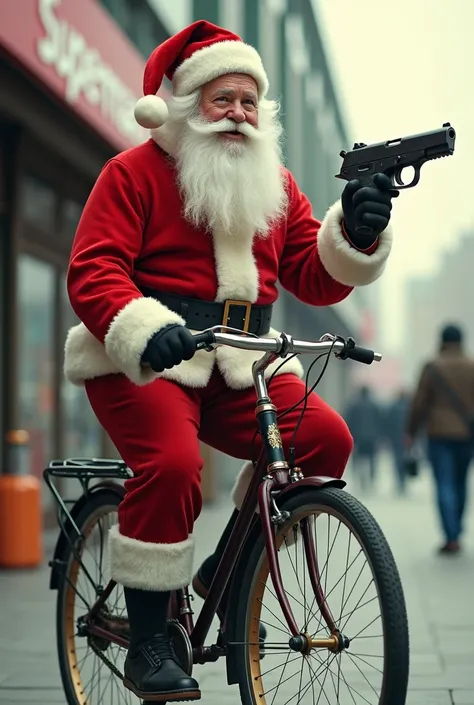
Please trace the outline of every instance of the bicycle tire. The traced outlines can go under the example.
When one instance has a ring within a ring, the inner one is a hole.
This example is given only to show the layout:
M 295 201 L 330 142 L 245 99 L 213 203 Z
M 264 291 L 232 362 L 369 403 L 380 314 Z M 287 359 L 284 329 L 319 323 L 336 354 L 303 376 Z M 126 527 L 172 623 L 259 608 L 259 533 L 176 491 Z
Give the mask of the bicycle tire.
M 295 484 L 295 490 L 280 502 L 276 500 L 280 510 L 292 513 L 305 508 L 329 509 L 342 517 L 358 540 L 368 560 L 378 590 L 384 634 L 384 649 L 385 653 L 382 689 L 378 705 L 404 705 L 406 701 L 409 671 L 409 642 L 408 623 L 404 595 L 397 567 L 392 552 L 378 523 L 365 506 L 354 497 L 343 490 L 334 488 L 298 488 Z M 266 554 L 263 534 L 259 525 L 259 531 L 249 536 L 239 561 L 242 568 L 239 593 L 241 600 L 236 600 L 235 643 L 240 646 L 233 647 L 235 675 L 240 691 L 242 705 L 259 705 L 267 699 L 255 693 L 255 674 L 251 672 L 251 650 L 246 642 L 251 642 L 251 622 L 252 602 L 256 584 Z M 291 518 L 277 530 L 277 536 L 285 533 L 294 522 Z
M 60 578 L 57 597 L 56 616 L 56 636 L 59 666 L 64 691 L 68 705 L 85 705 L 89 702 L 87 694 L 83 690 L 80 668 L 78 666 L 75 646 L 72 641 L 71 606 L 68 602 L 71 598 L 71 587 L 64 576 Z M 112 489 L 104 488 L 91 493 L 86 503 L 82 508 L 75 520 L 77 526 L 82 533 L 100 513 L 116 511 L 122 499 L 120 495 Z M 71 577 L 71 571 L 77 562 L 68 542 L 61 558 L 64 563 L 65 576 Z M 137 705 L 140 701 L 134 698 Z M 118 687 L 123 688 L 122 683 Z M 71 537 L 75 536 L 75 532 Z

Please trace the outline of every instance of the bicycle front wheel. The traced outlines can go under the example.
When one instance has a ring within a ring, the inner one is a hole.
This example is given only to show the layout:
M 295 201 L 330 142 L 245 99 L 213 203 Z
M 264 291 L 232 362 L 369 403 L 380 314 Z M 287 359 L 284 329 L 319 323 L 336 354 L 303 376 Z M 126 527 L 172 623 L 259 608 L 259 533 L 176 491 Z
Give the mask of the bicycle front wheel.
M 241 559 L 245 567 L 239 593 L 249 597 L 238 601 L 236 618 L 235 665 L 243 705 L 297 705 L 301 703 L 319 705 L 405 705 L 409 668 L 409 642 L 406 610 L 402 587 L 393 555 L 379 526 L 368 510 L 355 498 L 338 488 L 309 488 L 294 491 L 277 505 L 290 516 L 278 529 L 276 539 L 284 587 L 302 637 L 297 644 L 289 631 L 271 579 L 263 535 L 252 536 Z M 261 660 L 258 637 L 259 622 L 266 625 L 265 661 Z

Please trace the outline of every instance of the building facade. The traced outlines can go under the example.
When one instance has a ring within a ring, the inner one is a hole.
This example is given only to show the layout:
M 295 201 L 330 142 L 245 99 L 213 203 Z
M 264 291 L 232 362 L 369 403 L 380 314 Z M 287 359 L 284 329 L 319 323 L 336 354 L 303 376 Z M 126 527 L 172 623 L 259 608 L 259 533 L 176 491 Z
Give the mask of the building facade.
M 84 391 L 64 382 L 62 373 L 63 349 L 67 329 L 76 322 L 66 294 L 65 276 L 72 239 L 86 198 L 104 162 L 118 152 L 143 141 L 148 134 L 134 122 L 133 105 L 141 94 L 144 63 L 151 50 L 169 35 L 146 0 L 106 0 L 102 3 L 90 0 L 24 0 L 21 14 L 15 3 L 3 3 L 0 29 L 0 284 L 1 288 L 0 321 L 2 330 L 0 392 L 2 401 L 0 422 L 2 462 L 4 468 L 6 451 L 4 440 L 10 429 L 24 428 L 30 432 L 31 469 L 38 477 L 51 457 L 107 454 L 109 443 L 91 413 Z M 42 493 L 45 510 L 52 504 L 48 492 Z
M 115 154 L 146 139 L 148 134 L 135 124 L 132 106 L 141 94 L 143 70 L 147 56 L 162 41 L 194 19 L 204 18 L 232 28 L 260 50 L 271 80 L 273 96 L 282 99 L 282 117 L 287 134 L 286 158 L 300 185 L 312 200 L 316 217 L 322 218 L 327 207 L 339 197 L 343 184 L 333 177 L 339 170 L 339 152 L 348 142 L 310 1 L 299 0 L 281 0 L 193 0 L 79 0 L 24 0 L 20 14 L 15 3 L 3 3 L 0 27 L 0 283 L 1 291 L 0 322 L 3 333 L 0 349 L 0 416 L 2 468 L 7 455 L 4 440 L 9 429 L 26 428 L 31 436 L 31 470 L 39 476 L 51 457 L 108 455 L 114 450 L 93 416 L 84 391 L 64 382 L 62 371 L 64 341 L 67 329 L 76 322 L 66 294 L 65 277 L 71 244 L 82 207 L 104 162 Z M 357 333 L 361 303 L 356 292 L 348 302 L 324 309 L 308 309 L 283 291 L 276 312 L 275 326 L 299 337 L 317 338 L 327 330 L 345 335 Z M 324 397 L 340 409 L 344 404 L 350 366 L 335 363 L 320 387 Z M 51 499 L 46 492 L 43 497 L 45 513 L 51 509 Z M 165 84 L 162 94 L 165 99 L 170 86 Z
M 474 259 L 474 232 L 467 231 L 452 238 L 453 246 L 440 256 L 438 268 L 432 274 L 411 278 L 406 287 L 405 312 L 407 344 L 404 349 L 403 368 L 404 381 L 410 387 L 416 384 L 422 365 L 436 353 L 438 348 L 440 331 L 443 326 L 450 323 L 458 324 L 463 328 L 467 351 L 474 355 L 474 320 L 472 314 L 472 302 L 474 298 L 474 283 L 472 277 L 472 263 Z

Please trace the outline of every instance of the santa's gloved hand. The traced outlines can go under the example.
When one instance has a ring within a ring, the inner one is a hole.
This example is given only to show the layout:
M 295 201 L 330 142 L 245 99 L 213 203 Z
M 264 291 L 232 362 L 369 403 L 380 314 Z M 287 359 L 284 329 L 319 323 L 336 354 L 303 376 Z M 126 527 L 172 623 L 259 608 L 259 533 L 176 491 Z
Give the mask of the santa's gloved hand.
M 166 369 L 170 369 L 184 360 L 188 360 L 192 358 L 196 350 L 195 342 L 191 333 L 185 326 L 178 324 L 170 324 L 161 329 L 150 339 L 144 352 L 142 355 L 141 362 L 149 365 L 156 372 L 162 372 Z
M 341 197 L 341 201 L 344 214 L 344 224 L 346 233 L 352 243 L 359 249 L 366 249 L 373 245 L 381 233 L 385 230 L 389 223 L 392 206 L 391 199 L 399 196 L 399 191 L 393 188 L 389 177 L 382 173 L 376 173 L 368 186 L 362 186 L 359 180 L 355 179 L 347 183 Z

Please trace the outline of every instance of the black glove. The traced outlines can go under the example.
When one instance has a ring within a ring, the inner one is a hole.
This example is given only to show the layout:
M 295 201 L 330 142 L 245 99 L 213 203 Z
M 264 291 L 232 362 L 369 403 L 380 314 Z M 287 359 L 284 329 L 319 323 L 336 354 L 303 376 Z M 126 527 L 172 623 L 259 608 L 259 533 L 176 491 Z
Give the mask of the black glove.
M 370 185 L 364 186 L 356 179 L 347 183 L 341 197 L 341 201 L 344 214 L 344 223 L 346 232 L 352 243 L 359 249 L 367 249 L 373 244 L 381 233 L 388 225 L 392 206 L 391 199 L 399 196 L 399 191 L 393 188 L 389 177 L 382 173 L 376 173 L 373 178 Z M 372 229 L 372 233 L 357 233 L 356 229 L 361 226 L 367 226 Z
M 155 372 L 162 372 L 166 369 L 170 369 L 184 360 L 188 360 L 192 358 L 196 350 L 195 342 L 191 333 L 185 326 L 178 324 L 170 324 L 161 329 L 150 339 L 142 356 L 141 361 L 150 365 Z

